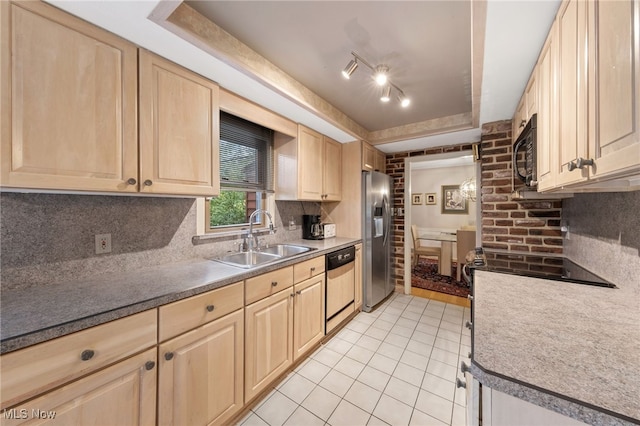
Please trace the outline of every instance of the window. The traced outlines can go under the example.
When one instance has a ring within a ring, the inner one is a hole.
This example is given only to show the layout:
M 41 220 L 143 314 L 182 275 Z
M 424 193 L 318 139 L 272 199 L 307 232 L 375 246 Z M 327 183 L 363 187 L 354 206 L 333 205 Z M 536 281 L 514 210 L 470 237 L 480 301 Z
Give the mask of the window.
M 273 192 L 273 131 L 251 122 L 221 111 L 220 116 L 220 171 L 221 191 L 219 196 L 210 200 L 206 206 L 207 212 L 206 216 L 207 222 L 205 228 L 208 232 L 228 231 L 249 225 L 249 218 L 252 212 L 260 208 L 266 208 L 268 194 Z M 255 218 L 254 225 L 260 225 L 262 221 L 262 214 Z

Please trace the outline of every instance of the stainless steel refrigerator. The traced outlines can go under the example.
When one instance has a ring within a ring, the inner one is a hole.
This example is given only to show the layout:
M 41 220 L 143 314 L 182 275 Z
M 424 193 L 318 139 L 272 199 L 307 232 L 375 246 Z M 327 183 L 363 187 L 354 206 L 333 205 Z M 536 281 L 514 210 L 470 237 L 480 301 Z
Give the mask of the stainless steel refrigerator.
M 380 302 L 388 296 L 395 289 L 391 279 L 391 245 L 393 201 L 392 197 L 393 179 L 385 174 L 377 172 L 363 172 L 362 179 L 363 197 L 363 262 L 363 310 L 369 312 Z

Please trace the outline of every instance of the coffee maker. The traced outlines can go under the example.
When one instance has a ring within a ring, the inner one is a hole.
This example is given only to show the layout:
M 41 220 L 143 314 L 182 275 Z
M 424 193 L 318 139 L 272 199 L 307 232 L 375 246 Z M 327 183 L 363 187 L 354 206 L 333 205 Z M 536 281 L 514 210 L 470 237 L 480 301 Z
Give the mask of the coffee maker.
M 321 223 L 321 215 L 308 215 L 304 214 L 303 217 L 303 234 L 302 238 L 309 240 L 320 240 L 324 238 L 323 227 Z

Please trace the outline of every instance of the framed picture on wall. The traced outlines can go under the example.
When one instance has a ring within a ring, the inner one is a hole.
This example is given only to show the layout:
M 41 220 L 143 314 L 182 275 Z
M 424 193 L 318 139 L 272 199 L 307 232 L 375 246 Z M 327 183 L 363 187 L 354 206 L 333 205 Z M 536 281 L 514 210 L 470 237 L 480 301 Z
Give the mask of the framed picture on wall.
M 436 197 L 436 193 L 425 193 L 425 204 L 428 205 L 433 205 L 437 204 Z
M 467 199 L 462 194 L 459 185 L 444 185 L 441 187 L 442 191 L 442 201 L 441 214 L 468 214 L 468 208 Z
M 412 205 L 422 205 L 423 203 L 423 194 L 421 193 L 415 193 L 413 194 L 412 195 Z

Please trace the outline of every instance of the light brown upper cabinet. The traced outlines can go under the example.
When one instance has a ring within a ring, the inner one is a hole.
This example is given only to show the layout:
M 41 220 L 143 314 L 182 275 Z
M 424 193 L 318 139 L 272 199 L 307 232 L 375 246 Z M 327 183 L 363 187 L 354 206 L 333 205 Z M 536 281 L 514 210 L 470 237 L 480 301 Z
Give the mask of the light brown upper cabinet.
M 367 171 L 374 171 L 375 169 L 376 150 L 372 146 L 365 142 L 362 142 L 362 170 Z
M 297 138 L 276 134 L 275 143 L 276 169 L 276 200 L 329 201 L 340 201 L 342 197 L 342 148 L 341 144 L 311 129 L 299 124 Z
M 375 156 L 374 169 L 376 171 L 378 171 L 382 173 L 386 173 L 386 154 L 383 152 L 376 150 Z
M 541 54 L 535 72 L 538 77 L 538 149 L 537 162 L 540 191 L 554 190 L 564 192 L 626 190 L 637 188 L 640 169 L 640 88 L 640 50 L 637 23 L 640 19 L 640 6 L 638 1 L 592 1 L 566 0 L 561 5 L 555 21 Z
M 640 5 L 638 1 L 600 1 L 588 3 L 589 29 L 589 73 L 592 77 L 589 81 L 589 158 L 594 160 L 596 166 L 590 168 L 591 177 L 633 173 L 640 171 L 640 133 L 638 127 L 640 123 L 640 65 L 639 28 L 635 25 L 640 19 Z
M 139 70 L 140 92 L 140 191 L 148 193 L 212 196 L 219 194 L 219 90 L 218 85 L 165 59 L 141 49 Z
M 4 187 L 44 189 L 137 192 L 138 164 L 137 121 L 137 51 L 135 45 L 42 2 L 4 2 L 0 4 L 0 37 L 2 45 L 0 60 L 0 98 L 2 170 L 0 184 Z
M 557 69 L 557 25 L 554 24 L 543 47 L 538 65 L 536 69 L 539 93 L 538 104 L 537 133 L 537 166 L 538 190 L 543 191 L 555 187 L 555 165 L 557 161 L 556 148 L 558 144 L 557 137 L 557 100 L 556 91 Z
M 362 141 L 362 171 L 377 171 L 382 173 L 386 173 L 386 154 L 378 150 L 366 142 Z
M 565 185 L 582 181 L 588 178 L 588 168 L 575 171 L 572 165 L 577 158 L 588 158 L 587 129 L 587 79 L 586 58 L 587 28 L 586 2 L 579 0 L 571 0 L 563 3 L 560 7 L 557 18 L 559 55 L 558 60 L 558 122 L 559 140 L 556 185 Z

